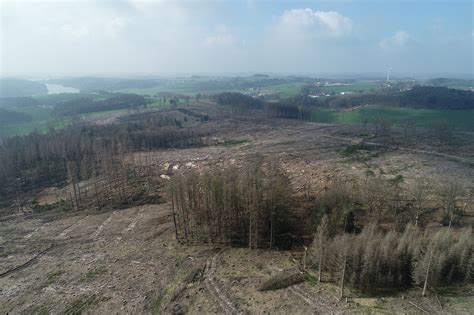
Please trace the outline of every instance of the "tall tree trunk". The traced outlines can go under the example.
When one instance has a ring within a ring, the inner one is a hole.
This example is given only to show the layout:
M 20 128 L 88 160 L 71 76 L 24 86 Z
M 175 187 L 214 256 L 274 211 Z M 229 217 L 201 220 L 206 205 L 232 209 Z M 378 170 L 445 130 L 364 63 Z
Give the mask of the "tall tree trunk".
M 273 211 L 271 212 L 270 221 L 270 243 L 269 247 L 271 251 L 272 248 L 273 242 Z
M 318 270 L 319 268 L 318 272 L 319 270 L 318 281 L 321 282 L 322 280 L 322 268 L 323 254 L 323 250 L 322 246 L 321 246 L 319 258 L 319 263 Z
M 252 216 L 250 211 L 249 214 L 249 249 L 252 249 Z
M 306 271 L 306 264 L 307 252 L 308 248 L 305 246 L 303 246 L 304 248 L 303 264 L 303 270 Z
M 342 300 L 343 296 L 345 280 L 345 274 L 347 259 L 347 253 L 345 253 L 344 256 L 343 267 L 341 279 L 340 292 L 340 300 Z
M 175 236 L 177 241 L 179 242 L 178 231 L 177 223 L 176 221 L 175 204 L 175 197 L 174 186 L 171 190 L 171 197 L 172 207 L 173 221 L 175 229 Z
M 425 296 L 427 287 L 428 280 L 430 268 L 431 267 L 432 257 L 433 254 L 431 250 L 428 264 L 426 273 L 425 280 L 423 288 L 422 296 Z

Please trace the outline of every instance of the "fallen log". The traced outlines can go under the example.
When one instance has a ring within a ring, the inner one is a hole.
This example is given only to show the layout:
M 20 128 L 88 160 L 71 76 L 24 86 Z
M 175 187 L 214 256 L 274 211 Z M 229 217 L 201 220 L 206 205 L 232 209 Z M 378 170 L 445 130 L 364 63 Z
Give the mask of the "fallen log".
M 268 279 L 263 282 L 258 291 L 278 290 L 284 288 L 303 282 L 305 279 L 304 274 L 300 271 L 296 269 L 282 271 Z

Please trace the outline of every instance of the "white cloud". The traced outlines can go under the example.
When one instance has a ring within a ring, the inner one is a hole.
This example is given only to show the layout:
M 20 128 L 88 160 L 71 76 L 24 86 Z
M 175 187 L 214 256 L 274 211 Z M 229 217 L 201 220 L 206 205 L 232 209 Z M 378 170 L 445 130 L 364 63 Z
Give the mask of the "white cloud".
M 349 18 L 338 12 L 332 11 L 321 11 L 309 9 L 298 8 L 284 11 L 280 16 L 276 17 L 273 24 L 268 28 L 260 46 L 256 53 L 259 55 L 259 63 L 268 68 L 281 69 L 281 71 L 302 71 L 306 72 L 313 71 L 327 71 L 337 63 L 339 68 L 340 62 L 339 53 L 351 34 L 354 22 Z
M 70 24 L 63 24 L 60 28 L 60 32 L 65 35 L 67 36 L 78 37 L 83 37 L 88 35 L 89 33 L 89 31 L 87 27 L 85 26 L 74 26 Z
M 472 28 L 470 24 L 458 32 L 461 36 L 450 39 L 438 31 L 427 46 L 427 39 L 418 35 L 420 42 L 414 40 L 413 36 L 404 31 L 399 31 L 384 38 L 383 27 L 377 28 L 376 23 L 383 17 L 377 17 L 376 22 L 366 19 L 354 20 L 340 12 L 288 7 L 277 12 L 273 19 L 267 4 L 260 1 L 247 0 L 246 10 L 236 9 L 234 2 L 195 0 L 180 1 L 164 0 L 49 0 L 45 1 L 25 0 L 0 0 L 0 75 L 41 74 L 75 75 L 152 74 L 188 72 L 227 72 L 240 71 L 306 72 L 369 71 L 385 68 L 387 57 L 393 51 L 390 61 L 395 64 L 397 60 L 412 58 L 411 63 L 419 62 L 418 69 L 427 69 L 426 60 L 432 55 L 431 64 L 438 68 L 442 63 L 445 69 L 456 66 L 459 71 L 465 71 L 467 64 L 472 65 Z M 460 58 L 450 58 L 453 47 L 459 47 Z M 446 55 L 444 63 L 437 60 Z M 374 49 L 379 44 L 381 49 Z
M 296 9 L 286 10 L 280 18 L 279 24 L 279 28 L 288 30 L 292 32 L 312 31 L 320 35 L 329 35 L 338 37 L 348 35 L 352 32 L 353 23 L 351 19 L 334 11 L 314 11 L 311 9 L 307 8 L 305 9 Z
M 207 46 L 222 46 L 231 45 L 236 43 L 236 39 L 235 37 L 226 26 L 222 25 L 218 27 L 215 33 L 215 34 L 210 35 L 206 36 L 204 40 L 204 44 Z
M 118 36 L 122 29 L 124 29 L 127 24 L 130 20 L 126 18 L 116 17 L 104 22 L 105 34 L 115 37 Z
M 382 39 L 379 43 L 379 46 L 383 49 L 387 49 L 398 48 L 403 47 L 410 43 L 412 39 L 410 35 L 407 32 L 400 30 L 393 35 L 387 38 Z

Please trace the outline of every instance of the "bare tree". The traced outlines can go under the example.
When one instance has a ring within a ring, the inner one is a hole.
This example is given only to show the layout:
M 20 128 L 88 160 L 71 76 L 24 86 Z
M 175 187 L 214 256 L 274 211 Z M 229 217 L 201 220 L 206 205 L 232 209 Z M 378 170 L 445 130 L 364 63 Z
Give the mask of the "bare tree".
M 413 200 L 411 207 L 413 214 L 413 219 L 415 226 L 419 226 L 419 220 L 421 213 L 425 206 L 428 196 L 430 188 L 427 181 L 423 178 L 419 177 L 415 179 L 415 183 L 411 190 L 411 196 Z
M 324 251 L 326 243 L 328 236 L 328 216 L 324 215 L 317 230 L 317 234 L 318 246 L 319 253 L 318 274 L 318 279 L 320 283 L 322 280 L 322 274 L 323 270 L 322 270 L 324 255 Z

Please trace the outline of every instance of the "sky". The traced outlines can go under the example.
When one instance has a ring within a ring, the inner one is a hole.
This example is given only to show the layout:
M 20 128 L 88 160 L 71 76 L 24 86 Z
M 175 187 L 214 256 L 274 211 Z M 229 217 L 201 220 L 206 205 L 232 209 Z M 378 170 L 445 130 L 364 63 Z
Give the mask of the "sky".
M 100 76 L 251 73 L 290 74 L 356 74 L 385 73 L 390 66 L 394 75 L 427 75 L 472 76 L 474 60 L 473 0 L 359 0 L 281 1 L 234 0 L 228 1 L 192 0 L 177 1 L 165 0 L 148 1 L 138 0 L 72 0 L 54 1 L 0 0 L 0 76 L 74 76 L 91 75 Z

